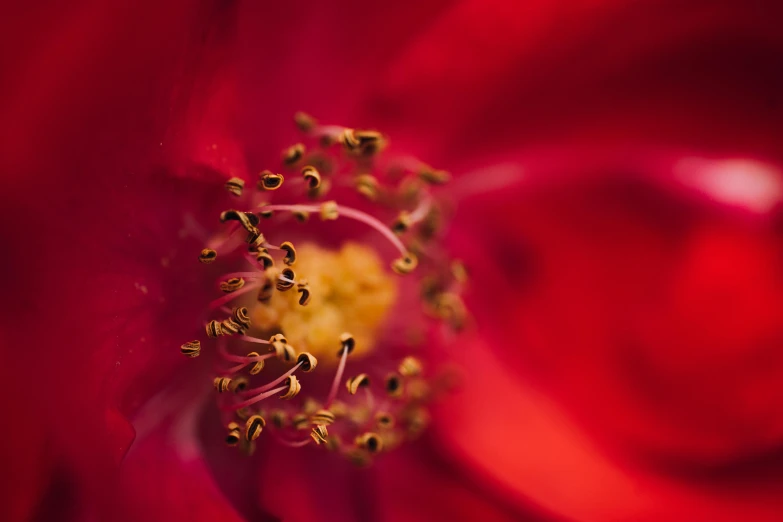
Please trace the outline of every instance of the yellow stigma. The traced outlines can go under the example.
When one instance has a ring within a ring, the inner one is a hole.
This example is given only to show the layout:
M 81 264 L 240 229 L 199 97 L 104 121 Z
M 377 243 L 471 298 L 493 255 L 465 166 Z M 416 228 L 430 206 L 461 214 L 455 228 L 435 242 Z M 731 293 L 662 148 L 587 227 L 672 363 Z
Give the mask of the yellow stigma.
M 347 242 L 338 250 L 328 250 L 311 243 L 297 245 L 296 273 L 308 281 L 312 296 L 307 306 L 300 306 L 297 292 L 276 292 L 269 303 L 255 305 L 251 312 L 253 326 L 264 332 L 282 331 L 298 352 L 304 351 L 311 352 L 322 364 L 337 363 L 339 346 L 336 341 L 344 331 L 351 331 L 356 341 L 356 348 L 351 357 L 360 357 L 370 352 L 374 347 L 379 330 L 396 300 L 397 290 L 395 278 L 384 269 L 385 265 L 374 250 L 355 243 Z

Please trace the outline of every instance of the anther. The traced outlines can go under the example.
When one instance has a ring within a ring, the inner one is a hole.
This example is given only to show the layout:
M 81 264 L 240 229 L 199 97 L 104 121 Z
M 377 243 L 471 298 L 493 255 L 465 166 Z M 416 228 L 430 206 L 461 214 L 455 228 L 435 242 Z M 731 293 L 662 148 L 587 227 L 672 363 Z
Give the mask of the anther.
M 228 318 L 221 322 L 221 328 L 224 335 L 234 335 L 244 331 L 242 325 L 238 323 L 232 318 Z
M 292 212 L 292 213 L 294 217 L 298 222 L 302 223 L 306 222 L 309 218 L 309 212 L 301 210 L 296 210 Z
M 242 420 L 246 420 L 251 416 L 250 409 L 248 408 L 239 408 L 235 413 L 238 418 Z
M 285 177 L 281 174 L 275 174 L 268 170 L 263 170 L 259 175 L 260 179 L 258 184 L 258 188 L 260 189 L 269 191 L 278 189 L 283 183 Z M 270 217 L 268 216 L 264 216 L 262 211 L 262 217 Z
M 438 295 L 435 305 L 439 316 L 448 322 L 450 326 L 456 330 L 460 330 L 464 327 L 467 316 L 467 311 L 463 302 L 459 295 L 450 292 L 446 292 Z
M 281 244 L 279 248 L 285 252 L 284 263 L 289 266 L 295 265 L 296 259 L 296 250 L 294 246 L 290 241 L 286 241 Z
M 319 425 L 323 425 L 327 426 L 331 424 L 335 421 L 335 416 L 330 410 L 322 409 L 317 411 L 312 415 L 310 419 L 313 424 Z
M 228 433 L 226 439 L 226 443 L 230 446 L 236 446 L 239 442 L 241 438 L 241 434 L 239 426 L 236 422 L 232 422 L 227 425 Z
M 270 420 L 271 418 L 272 423 L 276 428 L 281 429 L 285 427 L 287 422 L 287 416 L 285 412 L 281 410 L 273 410 L 270 415 Z
M 246 330 L 250 327 L 251 323 L 247 307 L 237 307 L 232 310 L 232 316 L 234 321 L 239 324 L 242 328 Z
M 211 264 L 216 260 L 217 256 L 217 252 L 212 249 L 205 248 L 201 252 L 199 256 L 199 261 L 204 264 Z
M 408 231 L 412 223 L 412 220 L 410 214 L 402 210 L 391 226 L 392 231 L 397 235 L 401 235 Z
M 307 415 L 299 413 L 292 417 L 292 425 L 295 429 L 299 430 L 306 429 L 309 424 Z
M 435 185 L 441 185 L 447 183 L 451 178 L 450 174 L 446 171 L 442 170 L 437 170 L 429 168 L 425 168 L 420 171 L 419 174 L 420 179 L 430 184 Z
M 243 228 L 250 230 L 259 224 L 259 219 L 257 215 L 249 212 L 241 212 L 233 209 L 222 212 L 220 215 L 220 222 L 233 221 L 239 221 Z
M 372 155 L 378 152 L 385 147 L 386 141 L 380 132 L 371 130 L 354 131 L 353 136 L 359 143 L 359 147 L 363 155 Z
M 355 439 L 355 444 L 359 447 L 365 449 L 371 453 L 376 453 L 382 450 L 383 446 L 382 440 L 379 435 L 371 432 L 367 432 L 359 436 Z
M 295 375 L 291 375 L 286 379 L 285 384 L 288 388 L 284 394 L 279 397 L 282 399 L 290 399 L 294 397 L 298 394 L 301 389 L 301 385 Z
M 188 357 L 194 358 L 199 356 L 201 347 L 200 342 L 201 341 L 196 340 L 188 342 L 181 345 L 181 353 Z
M 351 378 L 346 381 L 346 387 L 351 395 L 355 395 L 358 391 L 360 387 L 368 387 L 370 384 L 370 380 L 367 374 L 363 373 Z
M 238 393 L 247 389 L 248 383 L 247 378 L 243 377 L 237 377 L 230 380 L 229 384 L 228 389 L 234 393 Z
M 379 184 L 376 178 L 368 174 L 363 174 L 356 177 L 354 181 L 355 185 L 357 191 L 368 199 L 374 201 L 378 195 Z
M 306 306 L 310 302 L 311 294 L 307 280 L 302 279 L 297 284 L 297 290 L 300 294 L 299 303 L 302 306 Z
M 282 158 L 283 162 L 287 165 L 292 165 L 299 161 L 303 157 L 305 152 L 305 146 L 301 143 L 297 143 L 288 148 L 284 150 L 282 154 Z
M 462 261 L 458 260 L 453 260 L 450 266 L 452 276 L 457 283 L 464 284 L 468 282 L 469 276 L 468 271 L 465 265 Z
M 346 416 L 349 411 L 347 406 L 344 402 L 340 401 L 333 401 L 328 410 L 333 413 L 336 418 L 341 418 Z
M 263 359 L 255 361 L 248 371 L 249 375 L 256 375 L 262 371 L 264 367 L 265 363 Z M 258 357 L 261 355 L 257 352 L 251 352 L 247 354 L 247 357 Z
M 411 252 L 406 252 L 403 256 L 393 261 L 391 266 L 392 266 L 393 271 L 399 274 L 404 275 L 411 273 L 416 267 L 418 263 L 417 257 Z
M 300 368 L 305 372 L 311 372 L 316 368 L 317 364 L 317 359 L 311 354 L 307 352 L 301 352 L 297 358 L 297 362 L 300 364 Z
M 256 228 L 252 228 L 248 233 L 246 240 L 248 244 L 248 251 L 253 252 L 258 251 L 266 241 L 265 236 Z
M 331 188 L 331 183 L 327 178 L 326 180 L 322 180 L 316 188 L 310 187 L 309 186 L 307 194 L 310 199 L 318 199 L 328 193 Z
M 266 270 L 270 268 L 274 265 L 274 261 L 272 257 L 269 253 L 267 249 L 263 248 L 258 251 L 256 255 L 256 259 L 263 269 Z
M 405 377 L 410 377 L 417 376 L 421 373 L 422 367 L 421 362 L 414 357 L 408 356 L 403 359 L 400 364 L 398 370 L 401 375 Z
M 214 377 L 213 384 L 216 390 L 220 393 L 222 393 L 228 390 L 231 383 L 231 379 L 227 377 Z
M 328 433 L 327 429 L 325 425 L 316 425 L 311 431 L 311 437 L 315 443 L 319 445 L 327 442 Z
M 303 167 L 301 172 L 305 180 L 308 184 L 309 189 L 317 189 L 321 184 L 321 175 L 315 167 L 310 165 Z
M 230 293 L 240 289 L 244 286 L 245 282 L 243 278 L 239 277 L 234 277 L 220 283 L 219 288 L 225 293 Z
M 260 288 L 258 293 L 257 300 L 261 302 L 268 302 L 271 298 L 273 294 L 274 290 L 274 275 L 274 269 L 268 269 L 266 272 L 266 279 L 262 284 Z
M 294 115 L 294 121 L 297 127 L 301 132 L 308 133 L 314 129 L 317 124 L 317 120 L 308 114 L 300 111 Z
M 391 429 L 394 425 L 394 417 L 390 413 L 386 412 L 378 412 L 375 417 L 376 424 L 379 429 Z
M 341 348 L 338 352 L 338 356 L 343 354 L 346 350 L 349 355 L 354 349 L 355 347 L 355 340 L 352 334 L 345 332 L 340 335 Z
M 339 136 L 338 141 L 346 147 L 349 151 L 356 151 L 358 148 L 360 143 L 354 134 L 354 130 L 349 128 L 345 128 Z
M 278 360 L 288 363 L 294 360 L 296 356 L 295 352 L 292 346 L 282 342 L 278 341 L 274 341 L 272 344 L 273 350 Z
M 267 209 L 263 209 L 263 206 L 267 205 L 265 202 L 260 205 L 262 209 L 258 211 L 258 215 L 262 218 L 267 219 L 272 218 L 274 214 L 273 210 Z
M 393 373 L 387 376 L 385 380 L 385 389 L 388 395 L 392 397 L 399 397 L 402 393 L 403 389 L 401 380 L 399 374 Z
M 248 441 L 253 441 L 257 439 L 260 435 L 266 424 L 264 418 L 260 415 L 254 415 L 247 419 L 245 427 L 245 436 Z
M 206 326 L 206 332 L 209 338 L 216 338 L 223 335 L 221 323 L 215 320 L 211 320 Z
M 244 187 L 245 182 L 241 179 L 236 177 L 231 177 L 225 184 L 225 189 L 231 193 L 238 197 L 242 195 Z
M 321 219 L 325 221 L 330 220 L 334 220 L 338 219 L 339 215 L 339 210 L 336 201 L 331 200 L 324 202 L 321 206 L 320 211 L 320 215 Z
M 276 287 L 277 291 L 286 291 L 290 289 L 294 286 L 295 282 L 295 272 L 290 268 L 284 268 L 281 272 L 279 277 L 277 278 Z

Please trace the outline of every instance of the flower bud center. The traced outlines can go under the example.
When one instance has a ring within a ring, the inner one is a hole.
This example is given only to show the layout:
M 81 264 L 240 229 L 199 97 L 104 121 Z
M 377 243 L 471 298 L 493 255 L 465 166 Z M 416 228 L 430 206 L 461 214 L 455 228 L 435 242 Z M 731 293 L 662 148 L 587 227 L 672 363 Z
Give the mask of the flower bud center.
M 279 292 L 274 294 L 269 303 L 253 305 L 250 311 L 251 321 L 258 336 L 263 338 L 280 331 L 284 331 L 290 344 L 311 353 L 325 364 L 337 364 L 338 360 L 334 357 L 336 340 L 343 331 L 351 331 L 355 338 L 356 348 L 351 358 L 357 358 L 367 354 L 374 348 L 381 328 L 396 300 L 398 279 L 387 271 L 382 260 L 373 249 L 349 241 L 338 250 L 331 250 L 309 243 L 298 246 L 297 271 L 306 277 L 312 294 L 311 299 L 307 306 L 300 306 L 298 293 L 292 292 Z

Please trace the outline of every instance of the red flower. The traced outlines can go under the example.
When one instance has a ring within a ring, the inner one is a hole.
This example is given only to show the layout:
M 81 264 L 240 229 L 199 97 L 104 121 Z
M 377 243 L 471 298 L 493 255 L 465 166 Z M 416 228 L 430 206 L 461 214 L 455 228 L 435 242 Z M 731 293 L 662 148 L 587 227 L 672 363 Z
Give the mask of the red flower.
M 32 26 L 40 36 L 1 63 L 11 73 L 0 108 L 8 132 L 0 156 L 7 177 L 4 204 L 6 344 L 0 363 L 9 394 L 5 409 L 13 421 L 0 451 L 16 482 L 1 502 L 9 520 L 75 518 L 140 519 L 284 516 L 290 519 L 517 519 L 534 510 L 581 520 L 774 519 L 779 511 L 776 452 L 780 442 L 777 341 L 780 335 L 777 228 L 780 59 L 779 12 L 762 2 L 678 3 L 492 3 L 325 6 L 192 5 L 183 1 L 154 6 L 85 5 L 41 12 L 14 6 L 8 19 L 27 34 Z M 459 202 L 449 246 L 473 268 L 469 306 L 476 315 L 476 334 L 454 360 L 466 370 L 461 387 L 435 407 L 432 435 L 363 471 L 308 451 L 259 451 L 251 466 L 209 441 L 226 436 L 219 424 L 184 404 L 201 401 L 203 386 L 176 352 L 212 294 L 192 261 L 200 242 L 178 239 L 185 217 L 213 216 L 226 208 L 213 195 L 227 172 L 250 179 L 248 169 L 267 165 L 294 137 L 288 118 L 302 108 L 325 120 L 377 127 L 391 135 L 397 148 L 454 171 L 453 198 Z M 125 463 L 118 465 L 134 436 L 130 417 L 138 436 Z

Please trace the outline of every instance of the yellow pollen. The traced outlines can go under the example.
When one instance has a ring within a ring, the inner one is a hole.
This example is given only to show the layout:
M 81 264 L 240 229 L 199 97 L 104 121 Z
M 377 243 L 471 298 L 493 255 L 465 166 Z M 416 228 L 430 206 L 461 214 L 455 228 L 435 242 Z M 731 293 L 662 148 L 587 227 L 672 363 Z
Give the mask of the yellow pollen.
M 336 364 L 339 360 L 337 354 L 340 347 L 336 341 L 344 331 L 351 331 L 357 344 L 351 355 L 352 359 L 368 354 L 376 343 L 379 331 L 396 300 L 397 290 L 395 276 L 386 271 L 385 264 L 373 249 L 349 241 L 339 250 L 328 250 L 311 243 L 297 245 L 297 276 L 307 279 L 312 297 L 306 306 L 300 306 L 297 292 L 276 292 L 268 303 L 254 304 L 251 314 L 253 327 L 265 333 L 282 331 L 297 352 L 308 351 L 318 359 L 320 365 Z

